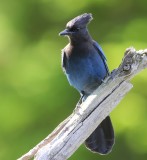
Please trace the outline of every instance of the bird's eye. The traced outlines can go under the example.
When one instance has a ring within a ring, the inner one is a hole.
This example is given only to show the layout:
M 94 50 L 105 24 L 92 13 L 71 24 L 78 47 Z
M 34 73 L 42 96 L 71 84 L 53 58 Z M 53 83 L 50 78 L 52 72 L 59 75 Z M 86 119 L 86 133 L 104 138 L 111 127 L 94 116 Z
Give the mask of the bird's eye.
M 69 29 L 69 31 L 74 32 L 80 31 L 79 30 L 80 28 L 73 27 Z

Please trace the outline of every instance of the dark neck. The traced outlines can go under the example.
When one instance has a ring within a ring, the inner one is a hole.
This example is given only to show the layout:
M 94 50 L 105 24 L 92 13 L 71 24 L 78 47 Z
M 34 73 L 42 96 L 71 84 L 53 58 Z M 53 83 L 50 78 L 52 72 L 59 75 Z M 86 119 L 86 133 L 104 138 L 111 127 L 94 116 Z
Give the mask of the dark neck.
M 92 37 L 88 34 L 90 33 L 87 33 L 83 35 L 76 35 L 69 37 L 69 41 L 71 45 L 79 45 L 83 43 L 92 42 Z

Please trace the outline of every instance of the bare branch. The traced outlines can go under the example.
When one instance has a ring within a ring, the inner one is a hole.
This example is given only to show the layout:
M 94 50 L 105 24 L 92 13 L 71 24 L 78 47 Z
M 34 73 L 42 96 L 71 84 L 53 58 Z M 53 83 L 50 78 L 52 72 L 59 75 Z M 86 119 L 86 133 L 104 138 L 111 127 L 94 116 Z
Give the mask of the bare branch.
M 81 104 L 80 108 L 77 109 L 65 120 L 47 137 L 41 142 L 27 153 L 18 160 L 28 160 L 34 157 L 37 160 L 65 160 L 69 158 L 78 148 L 89 136 L 96 128 L 111 112 L 130 90 L 134 86 L 129 82 L 133 77 L 143 69 L 147 68 L 147 50 L 141 50 L 137 51 L 133 48 L 128 48 L 125 53 L 123 60 L 119 67 L 112 72 L 110 76 L 105 79 L 104 83 L 100 86 L 87 98 L 85 102 Z

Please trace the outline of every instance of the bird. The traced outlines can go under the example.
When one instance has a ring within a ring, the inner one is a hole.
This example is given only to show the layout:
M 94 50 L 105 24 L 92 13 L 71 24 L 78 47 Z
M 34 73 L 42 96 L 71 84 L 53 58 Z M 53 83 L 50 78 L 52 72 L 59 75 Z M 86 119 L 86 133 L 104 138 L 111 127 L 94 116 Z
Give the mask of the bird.
M 69 42 L 62 51 L 62 67 L 65 74 L 71 86 L 73 86 L 80 93 L 81 97 L 79 102 L 78 105 L 85 101 L 88 96 L 99 86 L 100 86 L 106 77 L 110 74 L 109 71 L 106 60 L 106 57 L 102 49 L 98 43 L 94 40 L 92 38 L 88 30 L 88 24 L 92 21 L 93 17 L 91 13 L 85 13 L 83 14 L 78 16 L 69 21 L 66 25 L 66 29 L 59 33 L 60 36 L 64 36 L 68 37 L 69 41 Z M 110 153 L 113 147 L 115 139 L 114 136 L 114 131 L 110 117 L 111 116 L 107 116 L 88 138 L 85 140 L 85 144 L 88 149 L 93 152 L 96 153 L 103 155 Z

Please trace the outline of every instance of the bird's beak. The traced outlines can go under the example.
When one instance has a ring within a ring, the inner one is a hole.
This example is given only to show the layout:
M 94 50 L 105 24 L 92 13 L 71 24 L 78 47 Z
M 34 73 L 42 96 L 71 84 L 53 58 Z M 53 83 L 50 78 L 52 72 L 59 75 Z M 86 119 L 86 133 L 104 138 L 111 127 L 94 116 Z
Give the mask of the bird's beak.
M 62 31 L 58 34 L 61 36 L 69 35 L 70 34 L 68 30 L 69 29 L 66 29 Z

